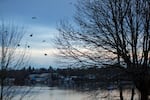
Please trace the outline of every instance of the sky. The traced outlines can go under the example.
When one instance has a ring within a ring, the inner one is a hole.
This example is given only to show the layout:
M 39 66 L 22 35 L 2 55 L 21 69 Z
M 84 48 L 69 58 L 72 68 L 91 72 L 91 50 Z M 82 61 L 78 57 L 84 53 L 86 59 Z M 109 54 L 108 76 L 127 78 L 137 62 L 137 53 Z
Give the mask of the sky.
M 57 24 L 62 20 L 66 20 L 72 21 L 73 16 L 75 12 L 75 8 L 74 4 L 75 4 L 77 0 L 0 0 L 0 20 L 8 21 L 12 21 L 17 25 L 24 26 L 26 31 L 26 33 L 23 39 L 23 42 L 27 43 L 30 47 L 29 49 L 30 55 L 30 59 L 29 64 L 33 67 L 38 68 L 43 67 L 47 68 L 50 66 L 55 67 L 59 67 L 58 63 L 57 65 L 58 60 L 55 55 L 57 53 L 54 44 L 55 46 L 54 41 L 55 37 L 58 32 L 56 28 L 57 28 Z M 32 33 L 32 37 L 30 36 Z M 47 54 L 47 56 L 44 55 Z

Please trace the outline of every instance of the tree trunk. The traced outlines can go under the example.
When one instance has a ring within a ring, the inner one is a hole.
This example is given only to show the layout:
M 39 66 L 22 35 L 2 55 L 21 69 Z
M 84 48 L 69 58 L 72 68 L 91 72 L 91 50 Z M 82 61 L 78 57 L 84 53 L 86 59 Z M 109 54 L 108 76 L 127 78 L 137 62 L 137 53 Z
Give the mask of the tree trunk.
M 135 89 L 133 85 L 132 89 L 131 100 L 134 100 L 134 94 L 135 90 L 134 92 Z
M 123 100 L 123 96 L 122 87 L 120 87 L 120 100 Z
M 147 79 L 142 80 L 141 78 L 141 81 L 138 82 L 140 83 L 139 86 L 137 85 L 138 86 L 137 89 L 139 90 L 140 94 L 140 100 L 148 100 L 148 96 L 149 92 L 148 94 L 149 90 L 149 86 L 148 81 Z
M 3 100 L 3 91 L 4 85 L 4 81 L 5 80 L 1 79 L 1 84 L 0 88 L 1 86 L 0 93 L 0 100 Z
M 140 91 L 141 93 L 141 100 L 148 100 L 148 91 L 144 90 L 146 91 Z
M 145 75 L 145 77 L 142 77 L 140 81 L 137 81 L 138 84 L 139 82 L 139 86 L 137 85 L 139 87 L 137 87 L 141 95 L 141 99 L 139 100 L 148 100 L 149 88 L 149 83 L 150 85 L 149 80 L 149 75 L 147 75 L 149 74 Z M 142 80 L 142 78 L 143 78 L 143 79 Z

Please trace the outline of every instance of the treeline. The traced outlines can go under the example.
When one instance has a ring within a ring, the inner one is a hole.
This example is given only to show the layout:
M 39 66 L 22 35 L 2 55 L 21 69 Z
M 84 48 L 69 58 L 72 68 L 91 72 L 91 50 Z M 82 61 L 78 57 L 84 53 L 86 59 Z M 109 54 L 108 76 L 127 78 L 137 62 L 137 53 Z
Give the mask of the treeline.
M 30 67 L 30 65 L 28 68 L 16 69 L 10 69 L 5 72 L 5 75 L 6 79 L 14 79 L 14 85 L 21 85 L 21 86 L 26 84 L 26 79 L 28 79 L 29 75 L 35 73 L 50 73 L 49 69 L 44 68 L 36 69 L 34 67 Z M 7 86 L 7 83 L 6 84 Z
M 15 78 L 14 85 L 25 85 L 26 81 L 29 77 L 29 75 L 33 74 L 50 73 L 51 75 L 52 80 L 57 80 L 63 77 L 76 77 L 76 80 L 83 81 L 81 80 L 86 80 L 87 78 L 94 77 L 92 80 L 93 82 L 108 82 L 121 81 L 130 81 L 130 77 L 125 72 L 123 67 L 115 65 L 110 65 L 112 66 L 107 66 L 99 68 L 94 67 L 88 68 L 63 68 L 65 69 L 57 68 L 58 69 L 50 67 L 46 69 L 47 68 L 40 68 L 38 69 L 30 67 L 26 68 L 25 68 L 14 70 L 11 69 L 11 70 L 6 71 L 6 78 Z M 94 78 L 94 81 L 93 80 Z

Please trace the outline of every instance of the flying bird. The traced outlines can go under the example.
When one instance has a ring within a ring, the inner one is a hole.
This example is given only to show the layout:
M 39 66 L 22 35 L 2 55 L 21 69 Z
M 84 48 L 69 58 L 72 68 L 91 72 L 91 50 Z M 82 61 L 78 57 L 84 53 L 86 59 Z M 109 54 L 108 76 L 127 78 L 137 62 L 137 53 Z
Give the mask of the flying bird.
M 20 45 L 21 44 L 17 44 L 18 48 Z
M 44 42 L 46 42 L 46 40 L 41 41 Z
M 46 52 L 44 55 L 47 56 Z
M 37 17 L 33 16 L 32 19 L 37 19 Z
M 27 47 L 30 48 L 29 44 Z
M 30 34 L 30 37 L 34 36 L 32 35 L 34 34 Z

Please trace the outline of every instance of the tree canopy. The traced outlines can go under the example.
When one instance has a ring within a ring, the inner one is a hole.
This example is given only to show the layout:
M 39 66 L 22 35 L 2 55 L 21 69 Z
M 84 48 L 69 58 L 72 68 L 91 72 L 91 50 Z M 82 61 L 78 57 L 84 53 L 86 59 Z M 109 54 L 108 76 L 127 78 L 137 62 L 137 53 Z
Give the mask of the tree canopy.
M 122 65 L 126 64 L 125 65 L 126 71 L 133 79 L 133 81 L 140 92 L 144 90 L 146 95 L 148 94 L 148 90 L 145 88 L 148 88 L 148 79 L 147 77 L 149 72 L 150 62 L 150 0 L 83 0 L 78 2 L 76 6 L 77 10 L 74 18 L 76 24 L 74 25 L 68 22 L 64 21 L 61 22 L 58 28 L 60 34 L 59 35 L 56 41 L 61 56 L 69 59 L 72 65 L 78 66 L 76 65 L 87 66 L 95 66 L 99 67 L 103 63 L 107 64 L 118 63 Z M 142 97 L 141 96 L 141 100 L 147 100 L 147 97 Z

